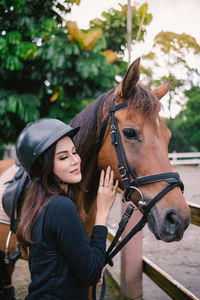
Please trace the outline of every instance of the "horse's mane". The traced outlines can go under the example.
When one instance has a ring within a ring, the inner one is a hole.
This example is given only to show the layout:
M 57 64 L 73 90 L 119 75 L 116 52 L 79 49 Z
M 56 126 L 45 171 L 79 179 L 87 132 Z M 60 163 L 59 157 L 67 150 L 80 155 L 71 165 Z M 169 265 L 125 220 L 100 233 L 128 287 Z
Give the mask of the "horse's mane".
M 90 155 L 91 148 L 94 153 L 96 145 L 98 141 L 98 137 L 100 129 L 100 120 L 102 108 L 104 102 L 113 92 L 113 90 L 111 90 L 106 93 L 105 93 L 100 96 L 86 107 L 86 108 L 74 117 L 70 123 L 73 127 L 80 126 L 80 130 L 78 134 L 75 136 L 74 140 L 76 144 L 78 152 L 79 153 L 80 153 L 82 158 L 85 158 L 82 156 L 87 155 L 85 156 Z

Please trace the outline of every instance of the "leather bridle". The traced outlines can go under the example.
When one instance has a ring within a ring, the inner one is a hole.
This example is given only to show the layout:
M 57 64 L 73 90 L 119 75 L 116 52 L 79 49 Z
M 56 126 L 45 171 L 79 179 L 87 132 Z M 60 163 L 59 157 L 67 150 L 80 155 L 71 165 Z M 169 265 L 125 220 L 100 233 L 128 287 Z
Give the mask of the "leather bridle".
M 120 221 L 119 226 L 114 238 L 107 251 L 106 250 L 105 265 L 108 264 L 113 267 L 113 258 L 126 244 L 134 235 L 144 227 L 147 222 L 148 214 L 153 206 L 166 194 L 175 187 L 179 186 L 183 193 L 184 189 L 184 186 L 182 182 L 178 173 L 174 172 L 163 173 L 150 175 L 137 178 L 135 173 L 130 166 L 126 156 L 116 118 L 115 117 L 115 112 L 119 110 L 127 107 L 127 103 L 124 102 L 117 105 L 115 105 L 115 99 L 113 98 L 110 105 L 109 111 L 103 121 L 100 132 L 99 140 L 97 146 L 97 154 L 100 151 L 108 124 L 110 119 L 111 143 L 115 148 L 118 160 L 118 167 L 119 171 L 124 187 L 124 193 L 123 200 L 127 205 L 126 210 Z M 133 190 L 137 191 L 140 197 L 140 201 L 138 203 L 138 207 L 143 209 L 143 215 L 139 222 L 135 226 L 120 243 L 116 247 L 116 245 L 128 222 L 135 208 L 132 204 L 127 204 L 127 201 L 131 201 L 129 197 Z M 165 188 L 154 197 L 148 204 L 144 201 L 142 192 L 137 188 L 140 186 L 146 184 L 158 182 L 165 180 L 168 184 Z M 103 285 L 100 296 L 100 300 L 103 300 L 105 295 L 105 279 Z M 92 296 L 94 300 L 96 300 L 96 286 L 94 286 Z
M 143 212 L 143 216 L 139 222 L 124 239 L 115 249 L 111 254 L 111 252 L 116 244 L 112 243 L 107 252 L 106 255 L 107 256 L 106 263 L 112 264 L 111 260 L 132 237 L 137 232 L 143 228 L 147 221 L 147 217 L 149 212 L 154 205 L 166 194 L 175 187 L 179 186 L 183 193 L 184 189 L 184 186 L 182 182 L 178 173 L 174 172 L 163 173 L 150 175 L 137 178 L 135 173 L 130 166 L 126 156 L 119 130 L 115 116 L 115 112 L 119 110 L 127 107 L 127 103 L 124 102 L 117 105 L 115 105 L 115 99 L 113 98 L 110 105 L 109 111 L 103 121 L 97 146 L 97 153 L 100 151 L 101 147 L 109 121 L 110 120 L 111 139 L 111 143 L 115 148 L 118 160 L 118 167 L 121 178 L 125 189 L 124 194 L 123 200 L 126 204 L 130 199 L 130 195 L 134 189 L 139 193 L 140 199 L 138 203 L 139 208 L 142 208 Z M 168 184 L 165 188 L 154 197 L 148 204 L 144 202 L 143 196 L 142 192 L 137 188 L 140 186 L 146 184 L 158 182 L 165 180 Z M 128 206 L 127 211 L 124 216 L 125 221 L 121 222 L 127 223 L 131 215 L 135 208 Z M 126 226 L 122 225 L 123 229 L 119 229 L 120 235 Z M 114 238 L 115 241 L 118 238 Z

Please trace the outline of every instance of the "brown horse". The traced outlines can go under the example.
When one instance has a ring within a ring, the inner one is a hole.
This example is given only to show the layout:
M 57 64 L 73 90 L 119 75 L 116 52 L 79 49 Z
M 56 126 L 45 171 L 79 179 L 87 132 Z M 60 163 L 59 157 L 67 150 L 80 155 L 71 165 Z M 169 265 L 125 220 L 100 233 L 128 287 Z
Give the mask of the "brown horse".
M 140 74 L 139 69 L 139 58 L 130 67 L 125 76 L 117 88 L 104 94 L 94 101 L 74 118 L 71 123 L 72 126 L 80 126 L 81 128 L 75 139 L 75 143 L 82 160 L 82 169 L 84 192 L 80 192 L 80 201 L 83 201 L 83 206 L 86 213 L 85 227 L 89 233 L 94 224 L 96 205 L 95 201 L 97 192 L 100 170 L 106 168 L 109 164 L 114 171 L 115 177 L 119 179 L 120 183 L 120 188 L 124 190 L 124 183 L 118 168 L 118 157 L 115 151 L 115 147 L 111 143 L 110 126 L 110 118 L 98 150 L 98 146 L 102 124 L 104 119 L 109 112 L 111 103 L 115 98 L 115 105 L 122 104 L 126 105 L 115 112 L 115 118 L 118 126 L 123 148 L 126 154 L 127 162 L 137 178 L 156 174 L 173 172 L 168 157 L 168 145 L 170 138 L 170 132 L 159 116 L 161 105 L 159 100 L 168 92 L 170 85 L 170 81 L 157 88 L 152 92 L 146 89 L 143 85 L 138 82 Z M 150 229 L 154 234 L 156 238 L 168 242 L 180 240 L 190 221 L 190 211 L 179 186 L 176 186 L 162 197 L 151 209 L 148 215 L 148 225 Z M 162 190 L 168 185 L 167 181 L 164 179 L 158 181 L 150 182 L 139 187 L 140 191 L 134 189 L 129 198 L 137 207 L 139 200 L 138 195 L 142 195 L 144 201 L 148 203 Z M 0 225 L 0 250 L 5 251 L 5 240 L 9 229 L 9 225 Z M 15 247 L 15 239 L 14 237 L 9 246 L 12 252 Z M 1 172 L 6 161 L 0 163 Z M 127 170 L 127 175 L 130 180 L 131 175 Z

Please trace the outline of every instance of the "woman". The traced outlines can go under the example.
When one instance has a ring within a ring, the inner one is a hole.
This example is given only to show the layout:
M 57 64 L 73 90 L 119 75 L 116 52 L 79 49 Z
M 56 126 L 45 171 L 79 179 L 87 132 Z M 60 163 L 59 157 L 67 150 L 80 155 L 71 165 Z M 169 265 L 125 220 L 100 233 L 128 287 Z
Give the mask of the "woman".
M 80 166 L 81 160 L 77 153 L 72 138 L 78 132 L 79 128 L 73 128 L 56 119 L 41 119 L 26 126 L 19 136 L 16 145 L 17 158 L 32 180 L 31 185 L 25 198 L 17 233 L 18 240 L 25 245 L 30 246 L 29 257 L 29 265 L 31 276 L 31 282 L 29 286 L 29 293 L 26 300 L 63 299 L 88 300 L 88 288 L 99 281 L 104 264 L 107 232 L 107 223 L 110 211 L 114 201 L 118 184 L 118 180 L 113 187 L 114 175 L 109 166 L 105 175 L 103 170 L 101 174 L 97 198 L 97 210 L 95 224 L 90 240 L 84 229 L 81 218 L 84 219 L 84 208 L 76 199 L 77 192 L 76 187 L 80 188 L 81 174 Z

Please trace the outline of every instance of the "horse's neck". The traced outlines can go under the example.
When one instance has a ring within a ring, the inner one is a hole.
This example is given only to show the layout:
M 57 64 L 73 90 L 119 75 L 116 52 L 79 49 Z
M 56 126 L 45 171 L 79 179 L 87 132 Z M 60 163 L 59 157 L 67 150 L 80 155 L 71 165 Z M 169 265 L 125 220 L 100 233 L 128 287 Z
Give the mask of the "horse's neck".
M 86 200 L 87 203 L 91 202 L 91 199 L 96 197 L 98 187 L 99 175 L 98 167 L 97 162 L 96 155 L 92 155 L 94 156 L 90 156 L 88 160 L 82 163 L 83 167 L 82 173 L 83 175 L 83 184 L 86 191 L 87 197 L 88 195 L 88 200 Z M 87 210 L 87 207 L 86 208 Z

